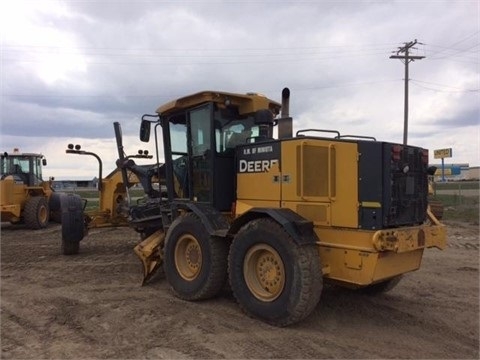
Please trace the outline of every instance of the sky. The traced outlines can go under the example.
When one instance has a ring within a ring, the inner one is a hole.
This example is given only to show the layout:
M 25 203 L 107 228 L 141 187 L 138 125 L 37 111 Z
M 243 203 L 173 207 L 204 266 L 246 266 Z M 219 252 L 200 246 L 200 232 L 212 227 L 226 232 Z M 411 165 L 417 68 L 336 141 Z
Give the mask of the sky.
M 433 149 L 452 148 L 453 157 L 445 159 L 445 163 L 464 163 L 480 166 L 480 2 L 464 0 L 433 1 L 322 1 L 244 0 L 178 1 L 81 0 L 43 1 L 1 0 L 0 5 L 0 121 L 1 125 L 0 150 L 10 152 L 17 147 L 23 152 L 43 153 L 49 162 L 43 171 L 44 178 L 52 176 L 58 179 L 90 179 L 98 174 L 98 162 L 94 157 L 66 154 L 67 143 L 80 144 L 85 151 L 95 152 L 102 158 L 104 172 L 113 171 L 117 155 L 112 123 L 119 121 L 123 129 L 125 153 L 134 154 L 140 149 L 155 153 L 154 143 L 141 143 L 138 137 L 141 115 L 154 113 L 159 106 L 173 99 L 203 90 L 214 90 L 238 93 L 257 92 L 280 102 L 282 89 L 287 86 L 291 91 L 290 114 L 294 120 L 294 131 L 309 128 L 332 129 L 344 134 L 371 136 L 383 141 L 403 143 L 405 66 L 401 60 L 389 58 L 410 42 L 418 41 L 410 50 L 411 55 L 425 57 L 409 63 L 409 101 L 408 144 L 430 149 L 430 163 L 437 164 L 441 161 L 433 158 Z

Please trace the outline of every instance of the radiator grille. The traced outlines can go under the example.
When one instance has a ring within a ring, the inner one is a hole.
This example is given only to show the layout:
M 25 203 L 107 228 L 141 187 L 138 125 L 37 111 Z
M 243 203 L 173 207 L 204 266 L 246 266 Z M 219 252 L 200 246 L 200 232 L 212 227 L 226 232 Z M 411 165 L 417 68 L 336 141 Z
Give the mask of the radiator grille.
M 329 185 L 330 187 L 331 197 L 335 196 L 335 149 L 324 146 L 301 145 L 297 147 L 297 164 L 302 164 L 297 169 L 297 192 L 297 196 L 320 197 L 329 197 Z M 330 156 L 330 164 L 328 162 Z

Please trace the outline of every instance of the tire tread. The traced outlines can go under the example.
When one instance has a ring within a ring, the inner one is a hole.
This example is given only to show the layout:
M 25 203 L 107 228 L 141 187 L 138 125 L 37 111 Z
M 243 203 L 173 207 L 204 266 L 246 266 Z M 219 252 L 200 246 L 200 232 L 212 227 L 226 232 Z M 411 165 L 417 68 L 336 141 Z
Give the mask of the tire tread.
M 241 309 L 246 313 L 255 318 L 259 318 L 264 321 L 272 325 L 281 327 L 290 325 L 298 322 L 304 319 L 311 314 L 319 302 L 323 285 L 318 249 L 315 245 L 305 245 L 301 246 L 297 245 L 283 227 L 274 221 L 268 218 L 262 218 L 251 221 L 242 227 L 237 235 L 234 239 L 230 248 L 228 268 L 230 276 L 230 281 L 234 295 Z M 289 309 L 287 314 L 281 317 L 275 318 L 266 318 L 253 314 L 244 302 L 243 298 L 244 294 L 239 293 L 238 285 L 235 279 L 235 274 L 239 273 L 243 274 L 243 261 L 233 261 L 236 257 L 235 253 L 238 242 L 242 241 L 242 236 L 248 233 L 265 227 L 274 233 L 277 239 L 285 239 L 287 243 L 286 245 L 290 247 L 298 265 L 298 273 L 301 278 L 295 279 L 296 283 L 293 287 L 298 288 L 300 292 L 291 298 Z
M 183 292 L 175 288 L 175 279 L 177 278 L 174 260 L 169 261 L 166 257 L 164 263 L 164 270 L 167 278 L 176 296 L 182 299 L 190 301 L 202 300 L 211 298 L 217 295 L 224 287 L 227 277 L 227 268 L 228 246 L 227 240 L 219 237 L 209 236 L 205 228 L 204 230 L 208 237 L 208 244 L 210 251 L 211 260 L 209 266 L 210 266 L 209 273 L 204 283 L 195 291 Z M 188 213 L 174 221 L 170 228 L 169 232 L 179 225 L 183 222 L 192 222 L 197 225 L 204 226 L 199 217 L 193 213 Z M 166 248 L 169 246 L 168 241 L 168 233 Z
M 61 250 L 64 255 L 74 255 L 79 253 L 80 242 L 84 236 L 84 218 L 82 202 L 80 197 L 75 194 L 66 194 L 61 197 L 61 219 L 62 235 Z
M 27 199 L 25 204 L 24 211 L 24 217 L 25 223 L 27 227 L 34 230 L 41 229 L 45 228 L 48 224 L 49 218 L 49 209 L 47 201 L 45 197 L 41 196 L 34 196 Z M 44 207 L 47 214 L 47 219 L 43 223 L 39 217 L 40 207 Z

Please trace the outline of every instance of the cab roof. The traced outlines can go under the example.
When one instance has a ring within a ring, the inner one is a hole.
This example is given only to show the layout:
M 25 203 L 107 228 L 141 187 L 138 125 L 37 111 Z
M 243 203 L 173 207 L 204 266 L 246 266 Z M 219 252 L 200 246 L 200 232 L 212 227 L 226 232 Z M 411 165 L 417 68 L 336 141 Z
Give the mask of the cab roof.
M 11 158 L 18 157 L 34 157 L 43 158 L 44 156 L 43 154 L 35 153 L 29 153 L 11 152 L 3 152 L 1 155 L 2 159 L 4 157 L 13 157 Z
M 233 106 L 237 108 L 240 115 L 252 114 L 258 110 L 269 109 L 275 116 L 280 112 L 281 104 L 273 100 L 269 99 L 263 95 L 255 93 L 240 94 L 217 91 L 209 91 L 207 90 L 176 99 L 160 106 L 156 111 L 160 116 L 167 116 L 180 110 L 183 110 L 203 104 L 203 103 L 212 102 L 216 103 L 219 108 L 226 108 L 230 106 Z

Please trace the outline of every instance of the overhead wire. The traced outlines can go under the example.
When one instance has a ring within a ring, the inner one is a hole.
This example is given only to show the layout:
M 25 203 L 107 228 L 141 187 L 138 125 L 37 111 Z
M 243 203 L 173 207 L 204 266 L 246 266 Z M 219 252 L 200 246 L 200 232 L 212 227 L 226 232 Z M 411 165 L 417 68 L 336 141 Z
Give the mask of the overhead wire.
M 455 46 L 470 39 L 475 36 L 480 34 L 480 30 L 479 30 L 472 33 L 464 38 L 449 45 L 445 47 L 443 46 L 436 45 L 436 47 L 440 47 L 442 49 L 438 51 L 430 54 L 429 57 L 431 58 L 435 58 L 435 56 L 447 50 L 455 50 L 453 51 L 459 50 L 453 47 Z
M 151 60 L 155 60 L 154 64 L 158 64 L 160 60 L 174 60 L 173 65 L 179 65 L 178 60 L 195 60 L 195 64 L 213 64 L 211 65 L 254 63 L 319 60 L 324 60 L 355 56 L 370 56 L 382 54 L 387 48 L 372 45 L 353 48 L 347 47 L 343 50 L 338 46 L 310 47 L 256 48 L 234 49 L 197 49 L 193 48 L 173 49 L 151 49 L 147 50 L 137 49 L 103 49 L 99 52 L 95 49 L 79 53 L 76 48 L 34 47 L 35 51 L 26 51 L 21 47 L 10 45 L 4 48 L 4 60 L 10 62 L 44 62 L 41 56 L 82 55 L 86 64 L 106 64 L 110 65 L 113 63 L 121 65 L 149 65 Z M 127 59 L 133 61 L 109 61 L 116 58 Z M 162 65 L 170 65 L 163 61 Z M 29 55 L 27 57 L 21 55 Z
M 387 49 L 382 46 L 388 44 L 366 44 L 354 47 L 345 45 L 281 47 L 215 48 L 175 48 L 133 49 L 109 47 L 68 47 L 33 45 L 16 45 L 11 44 L 3 46 L 3 61 L 11 62 L 44 63 L 50 59 L 35 58 L 35 55 L 43 56 L 60 55 L 58 56 L 81 55 L 87 57 L 79 63 L 86 65 L 141 65 L 170 66 L 203 65 L 271 64 L 288 62 L 295 63 L 309 61 L 316 61 L 329 60 L 355 56 L 371 56 L 384 54 Z M 428 45 L 442 49 L 433 54 L 439 54 L 445 51 L 455 51 L 457 54 L 447 54 L 436 58 L 428 57 L 432 60 L 438 60 L 460 55 L 473 49 L 480 45 L 476 44 L 464 49 L 452 48 L 455 46 L 470 39 L 480 32 L 480 30 L 446 47 L 435 45 Z M 447 85 L 430 83 L 411 79 L 417 85 L 435 91 L 466 92 L 478 92 L 478 89 L 470 90 L 455 88 L 451 90 L 433 89 L 421 84 L 448 87 Z M 338 84 L 330 86 L 308 88 L 304 90 L 310 90 L 349 86 L 356 86 L 393 80 L 379 80 L 366 82 Z M 89 97 L 85 95 L 53 95 L 44 94 L 40 95 L 28 94 L 2 94 L 14 97 Z M 160 95 L 110 95 L 114 97 L 157 97 Z M 20 55 L 25 53 L 34 57 L 19 59 Z M 119 58 L 124 59 L 131 59 L 134 61 L 114 61 Z M 472 58 L 464 58 L 465 61 Z
M 412 79 L 410 79 L 410 82 L 420 87 L 430 90 L 440 92 L 469 92 L 476 93 L 480 92 L 480 89 L 465 89 L 452 86 L 448 85 L 418 80 Z M 422 84 L 425 84 L 443 88 L 445 88 L 446 89 L 441 89 L 429 87 Z
M 165 96 L 158 94 L 138 94 L 134 95 L 120 94 L 112 94 L 108 95 L 96 94 L 91 95 L 69 94 L 25 94 L 5 93 L 4 96 L 23 98 L 71 98 L 95 98 L 99 97 L 106 98 L 164 98 Z M 359 82 L 355 82 L 337 83 L 333 85 L 322 86 L 302 87 L 292 87 L 292 90 L 297 91 L 306 91 L 327 89 L 344 87 L 348 87 L 370 85 L 374 84 L 383 83 L 402 81 L 402 79 L 381 79 L 377 80 L 365 81 Z M 264 88 L 263 92 L 268 92 L 271 90 L 265 90 Z

